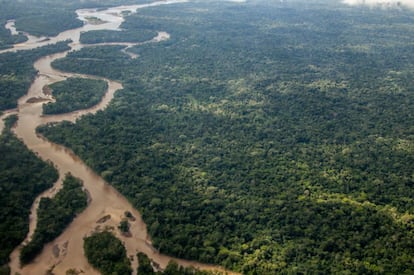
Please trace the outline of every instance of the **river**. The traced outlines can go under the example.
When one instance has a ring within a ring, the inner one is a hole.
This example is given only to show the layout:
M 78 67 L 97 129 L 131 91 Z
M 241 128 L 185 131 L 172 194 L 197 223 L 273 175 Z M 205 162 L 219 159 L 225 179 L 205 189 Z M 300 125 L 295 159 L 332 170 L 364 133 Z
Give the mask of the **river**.
M 86 274 L 100 274 L 91 267 L 84 256 L 83 247 L 83 238 L 98 229 L 114 228 L 113 232 L 123 242 L 132 261 L 132 267 L 135 275 L 138 264 L 136 257 L 136 252 L 143 252 L 163 270 L 171 259 L 183 266 L 192 266 L 205 270 L 226 271 L 220 267 L 174 258 L 161 254 L 153 247 L 144 222 L 139 212 L 116 190 L 107 183 L 70 150 L 60 145 L 54 144 L 36 134 L 36 127 L 48 123 L 66 120 L 74 122 L 81 116 L 85 114 L 94 114 L 99 110 L 103 110 L 111 101 L 115 93 L 122 89 L 122 84 L 113 80 L 88 75 L 68 73 L 53 69 L 51 64 L 54 60 L 65 57 L 69 51 L 79 50 L 84 47 L 79 41 L 81 32 L 96 30 L 118 30 L 123 21 L 122 12 L 127 11 L 134 12 L 139 9 L 151 6 L 182 3 L 182 0 L 173 0 L 156 2 L 150 4 L 114 7 L 105 10 L 89 9 L 77 10 L 78 17 L 85 23 L 83 27 L 63 32 L 56 36 L 47 39 L 30 36 L 28 41 L 16 45 L 12 48 L 0 51 L 0 53 L 31 49 L 53 43 L 70 39 L 74 42 L 70 44 L 71 50 L 43 57 L 35 62 L 34 66 L 39 73 L 26 94 L 19 99 L 17 110 L 6 111 L 3 117 L 12 114 L 18 114 L 18 122 L 13 131 L 23 142 L 43 160 L 52 162 L 59 172 L 60 178 L 53 187 L 36 198 L 31 210 L 29 234 L 23 244 L 28 242 L 36 227 L 37 220 L 36 211 L 41 197 L 53 197 L 61 187 L 64 175 L 69 172 L 76 177 L 81 179 L 90 197 L 90 202 L 85 210 L 80 214 L 73 221 L 58 238 L 46 245 L 41 254 L 30 264 L 21 267 L 19 263 L 19 253 L 21 246 L 15 249 L 11 255 L 10 265 L 12 274 L 44 274 L 48 271 L 58 274 L 65 274 L 68 269 L 75 269 Z M 77 77 L 101 79 L 108 83 L 108 90 L 100 103 L 92 108 L 61 115 L 42 116 L 42 103 L 53 101 L 52 96 L 43 94 L 43 87 L 50 84 L 67 79 L 69 77 Z M 125 211 L 130 211 L 136 220 L 131 222 L 131 236 L 127 237 L 120 234 L 116 228 L 124 216 Z M 158 36 L 146 43 L 155 43 L 169 38 L 169 33 L 159 32 Z M 105 23 L 99 24 L 89 24 L 86 17 L 95 17 L 100 19 Z M 127 48 L 139 44 L 127 43 L 110 43 L 112 44 L 123 45 Z M 97 222 L 104 216 L 111 216 L 104 222 Z M 12 29 L 14 24 L 11 20 L 7 26 Z M 31 97 L 41 100 L 28 101 Z M 131 58 L 137 57 L 131 54 Z

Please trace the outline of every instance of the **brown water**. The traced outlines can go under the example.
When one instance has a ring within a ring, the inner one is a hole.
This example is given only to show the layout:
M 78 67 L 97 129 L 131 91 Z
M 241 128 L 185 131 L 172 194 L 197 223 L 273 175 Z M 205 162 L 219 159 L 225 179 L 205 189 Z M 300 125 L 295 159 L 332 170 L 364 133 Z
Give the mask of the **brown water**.
M 132 260 L 132 266 L 135 274 L 138 263 L 135 256 L 137 252 L 142 252 L 148 255 L 150 259 L 164 269 L 170 260 L 174 260 L 184 266 L 193 266 L 201 269 L 225 271 L 219 267 L 169 257 L 161 254 L 153 247 L 145 225 L 140 214 L 125 198 L 88 167 L 73 152 L 62 146 L 54 144 L 37 135 L 36 128 L 46 123 L 68 120 L 74 122 L 81 116 L 85 114 L 94 114 L 99 110 L 103 110 L 110 102 L 116 92 L 122 89 L 122 84 L 112 80 L 85 75 L 62 72 L 52 68 L 51 64 L 54 60 L 65 57 L 68 52 L 64 52 L 43 57 L 34 63 L 34 67 L 39 71 L 38 75 L 25 96 L 18 100 L 18 110 L 10 111 L 6 114 L 17 113 L 19 118 L 17 125 L 14 130 L 15 134 L 24 141 L 28 148 L 35 152 L 41 159 L 52 161 L 61 176 L 54 187 L 40 195 L 32 206 L 30 220 L 30 231 L 24 243 L 28 242 L 35 229 L 37 221 L 36 211 L 41 197 L 53 197 L 61 187 L 64 175 L 69 172 L 82 180 L 90 198 L 90 202 L 86 210 L 79 214 L 58 238 L 46 245 L 42 252 L 32 263 L 21 268 L 19 264 L 19 256 L 20 246 L 12 252 L 10 266 L 13 273 L 18 272 L 22 274 L 45 274 L 46 270 L 51 270 L 56 274 L 64 274 L 69 269 L 73 268 L 88 274 L 99 274 L 88 263 L 83 253 L 83 238 L 96 230 L 101 230 L 107 228 L 113 228 L 115 233 L 124 243 L 128 254 Z M 101 79 L 108 83 L 108 90 L 100 103 L 92 108 L 61 115 L 42 116 L 42 103 L 53 101 L 52 96 L 43 94 L 43 87 L 50 84 L 67 79 L 69 77 L 77 77 Z M 102 11 L 90 10 L 78 10 L 79 18 L 86 23 L 82 28 L 66 31 L 46 42 L 41 40 L 33 40 L 17 45 L 13 48 L 1 52 L 15 51 L 25 49 L 30 49 L 47 44 L 70 39 L 74 42 L 70 44 L 72 50 L 78 50 L 85 46 L 79 43 L 80 33 L 88 30 L 109 29 L 114 30 L 118 29 L 123 20 L 121 11 L 134 11 L 139 8 L 158 5 L 180 3 L 180 0 L 150 3 L 145 5 L 123 6 Z M 119 234 L 117 227 L 124 216 L 125 211 L 130 211 L 136 219 L 131 222 L 131 236 L 127 237 Z M 106 23 L 98 25 L 88 24 L 85 18 L 89 16 L 99 18 Z M 168 33 L 161 32 L 153 40 L 149 41 L 154 43 L 169 38 Z M 111 218 L 103 223 L 96 222 L 108 214 Z M 114 43 L 130 47 L 136 45 L 129 43 Z M 44 101 L 33 101 L 27 102 L 33 97 Z
M 15 25 L 15 20 L 8 20 L 5 25 L 5 28 L 9 30 L 12 36 L 13 35 L 17 35 L 20 33 L 16 30 Z

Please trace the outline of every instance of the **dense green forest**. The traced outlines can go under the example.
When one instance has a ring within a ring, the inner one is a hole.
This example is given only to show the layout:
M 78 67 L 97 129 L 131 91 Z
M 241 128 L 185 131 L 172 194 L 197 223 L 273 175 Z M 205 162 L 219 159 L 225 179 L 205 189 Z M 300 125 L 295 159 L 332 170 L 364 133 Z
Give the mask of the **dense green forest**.
M 81 8 L 95 8 L 129 4 L 145 3 L 150 1 L 144 0 L 139 1 L 133 0 L 109 0 L 105 1 L 97 0 L 69 0 L 65 1 L 47 0 L 26 0 L 18 1 L 0 0 L 0 48 L 6 48 L 17 42 L 21 42 L 25 40 L 22 35 L 12 36 L 9 31 L 4 28 L 6 21 L 12 19 L 16 20 L 16 27 L 18 31 L 24 31 L 36 36 L 54 36 L 65 30 L 82 26 L 83 23 L 77 17 L 75 10 Z
M 84 239 L 84 246 L 85 254 L 89 262 L 104 275 L 111 275 L 115 274 L 122 275 L 131 274 L 132 272 L 129 261 L 126 255 L 126 251 L 121 241 L 110 232 L 105 231 L 103 232 L 96 232 Z M 184 268 L 174 262 L 170 262 L 163 272 L 155 272 L 152 267 L 150 259 L 144 253 L 138 253 L 137 256 L 139 262 L 139 266 L 137 270 L 138 274 L 143 275 L 156 275 L 160 274 L 169 275 L 208 275 L 213 273 L 204 271 L 200 271 L 190 267 Z
M 49 86 L 53 95 L 56 100 L 56 102 L 43 105 L 43 114 L 58 114 L 71 112 L 77 110 L 87 109 L 99 103 L 107 90 L 108 86 L 105 80 L 77 78 L 68 78 L 67 80 L 53 84 Z
M 67 5 L 60 1 L 11 1 L 1 0 L 0 5 L 2 9 L 0 12 L 0 19 L 5 20 L 12 19 L 16 20 L 15 26 L 18 31 L 24 31 L 36 36 L 54 36 L 65 30 L 82 26 L 83 22 L 76 18 L 75 8 L 68 3 Z M 0 46 L 7 47 L 15 41 L 10 41 L 10 33 L 4 33 L 0 37 L 9 37 L 9 40 L 0 40 Z M 4 23 L 1 28 L 1 32 L 5 32 Z
M 84 48 L 80 51 L 75 52 L 72 54 L 70 54 L 71 58 L 71 63 L 66 59 L 59 59 L 53 62 L 51 66 L 62 68 L 69 71 L 76 71 L 80 69 L 77 63 L 84 63 L 85 68 L 82 69 L 83 72 L 89 71 L 95 75 L 99 75 L 101 76 L 106 75 L 110 79 L 116 80 L 122 79 L 122 75 L 126 73 L 127 65 L 132 65 L 129 56 L 120 51 L 126 47 L 116 45 L 118 46 L 111 46 L 89 47 Z M 118 62 L 109 64 L 112 66 L 116 66 L 117 67 L 110 70 L 115 74 L 109 77 L 110 73 L 108 73 L 108 57 L 110 56 L 114 59 L 118 60 Z M 131 75 L 135 73 L 134 68 L 130 71 Z
M 202 1 L 144 9 L 128 17 L 120 33 L 92 33 L 83 36 L 90 41 L 103 34 L 105 42 L 114 39 L 125 41 L 158 31 L 166 31 L 172 35 L 169 41 L 138 46 L 133 49 L 141 58 L 131 59 L 116 46 L 86 48 L 54 63 L 59 69 L 98 75 L 122 81 L 125 88 L 105 111 L 82 119 L 75 125 L 67 122 L 55 127 L 43 127 L 40 133 L 71 148 L 127 197 L 142 212 L 156 246 L 163 253 L 222 265 L 246 274 L 313 273 L 409 274 L 414 272 L 414 124 L 413 11 L 402 9 L 376 9 L 346 7 L 334 1 L 253 1 L 245 3 Z M 0 232 L 9 243 L 2 245 L 1 262 L 6 263 L 9 252 L 25 237 L 28 210 L 35 195 L 54 182 L 47 180 L 57 176 L 52 168 L 39 161 L 37 169 L 30 171 L 36 157 L 9 133 L 4 133 L 0 139 L 2 174 L 2 190 L 18 190 L 4 192 L 1 205 L 3 215 Z M 80 24 L 75 17 L 74 8 L 120 4 L 122 1 L 54 1 L 48 0 L 0 1 L 0 23 L 15 17 L 17 28 L 37 34 L 51 35 Z M 63 43 L 57 46 L 14 54 L 0 54 L 0 109 L 13 108 L 18 97 L 25 93 L 35 73 L 30 64 L 44 53 L 67 46 Z M 0 28 L 0 48 L 22 40 Z M 48 21 L 48 13 L 57 16 Z
M 66 227 L 70 224 L 77 214 L 83 211 L 87 205 L 87 195 L 82 189 L 82 182 L 70 174 L 67 174 L 64 180 L 62 189 L 52 198 L 42 198 L 40 202 L 37 215 L 38 215 L 38 220 L 36 228 L 31 241 L 21 249 L 20 260 L 22 264 L 26 264 L 33 260 L 42 250 L 45 244 L 53 240 L 61 234 Z
M 11 133 L 10 128 L 16 121 L 17 117 L 9 117 L 7 123 L 6 128 L 0 136 L 0 191 L 0 237 L 1 241 L 0 252 L 0 274 L 8 274 L 8 269 L 6 265 L 9 261 L 9 255 L 15 247 L 21 243 L 28 233 L 30 208 L 36 196 L 45 190 L 51 187 L 58 177 L 57 172 L 51 164 L 43 162 L 27 149 L 25 145 Z
M 137 29 L 139 30 L 127 31 L 111 31 L 107 30 L 97 31 L 93 31 L 82 33 L 80 39 L 81 43 L 86 44 L 92 44 L 110 42 L 129 42 L 133 43 L 144 42 L 150 40 L 156 36 L 158 32 L 154 31 L 145 29 Z
M 7 22 L 8 21 L 3 18 L 0 17 L 0 50 L 8 48 L 13 44 L 20 43 L 25 41 L 28 39 L 23 35 L 22 34 L 16 35 L 11 35 L 10 31 L 3 27 L 6 25 Z
M 6 53 L 0 54 L 0 110 L 4 110 L 14 108 L 17 106 L 17 100 L 26 93 L 35 77 L 36 71 L 33 67 L 34 62 L 41 57 L 46 55 L 64 51 L 69 49 L 66 42 L 61 42 L 56 44 L 34 49 L 33 50 L 21 51 L 14 53 Z
M 413 73 L 414 47 L 412 43 L 414 16 L 411 10 L 355 8 L 333 3 L 253 1 L 241 4 L 210 1 L 148 8 L 128 17 L 122 28 L 127 31 L 138 29 L 167 31 L 172 36 L 169 41 L 132 48 L 141 57 L 134 60 L 121 53 L 119 46 L 86 48 L 54 63 L 60 69 L 99 75 L 123 81 L 124 89 L 105 111 L 79 120 L 76 125 L 69 123 L 42 128 L 40 132 L 54 141 L 70 147 L 120 191 L 142 212 L 156 246 L 162 253 L 221 265 L 248 274 L 301 273 L 414 273 L 414 174 L 414 107 Z
M 148 257 L 148 256 L 143 253 L 139 252 L 137 255 L 138 261 L 139 261 L 139 265 L 137 270 L 137 274 L 148 275 L 158 275 L 162 274 L 167 275 L 202 275 L 217 274 L 211 272 L 198 270 L 191 267 L 183 268 L 185 267 L 180 266 L 175 262 L 174 261 L 170 261 L 166 268 L 161 272 L 162 271 L 155 272 L 151 264 L 151 260 Z
M 85 254 L 90 264 L 101 272 L 102 275 L 122 275 L 131 274 L 132 272 L 131 266 L 128 258 L 127 257 L 125 248 L 120 240 L 115 237 L 111 232 L 105 231 L 103 232 L 96 232 L 89 236 L 84 239 L 84 248 Z

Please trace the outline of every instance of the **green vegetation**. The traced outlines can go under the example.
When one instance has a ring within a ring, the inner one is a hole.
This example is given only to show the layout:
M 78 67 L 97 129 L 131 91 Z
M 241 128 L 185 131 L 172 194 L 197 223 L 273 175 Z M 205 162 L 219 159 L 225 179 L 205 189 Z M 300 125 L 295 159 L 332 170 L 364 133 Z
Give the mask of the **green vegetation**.
M 170 261 L 165 270 L 161 273 L 157 273 L 155 274 L 174 275 L 203 275 L 216 274 L 216 273 L 209 272 L 205 271 L 200 271 L 191 267 L 184 268 L 184 267 L 179 266 L 176 262 L 172 261 Z M 217 274 L 221 274 L 222 273 L 217 273 Z
M 67 174 L 64 180 L 62 189 L 58 192 L 54 198 L 42 198 L 39 205 L 38 212 L 38 220 L 36 229 L 30 242 L 21 249 L 20 259 L 22 264 L 26 264 L 33 260 L 42 250 L 44 245 L 59 236 L 63 231 L 72 221 L 78 213 L 82 212 L 87 207 L 87 197 L 85 193 L 82 189 L 82 185 L 81 181 L 70 174 Z
M 20 33 L 17 35 L 11 35 L 10 31 L 4 27 L 8 19 L 16 19 L 16 30 L 27 32 L 32 35 L 43 36 L 54 36 L 65 30 L 71 29 L 82 26 L 83 23 L 77 17 L 75 10 L 79 8 L 94 8 L 98 6 L 107 7 L 123 4 L 137 4 L 137 1 L 132 0 L 126 1 L 122 0 L 102 1 L 97 2 L 92 0 L 90 1 L 77 0 L 67 1 L 52 1 L 48 0 L 26 1 L 16 1 L 0 0 L 0 49 L 10 48 L 14 44 L 23 42 L 27 40 L 26 36 Z M 149 1 L 139 1 L 144 3 Z
M 150 40 L 156 36 L 157 36 L 157 32 L 143 29 L 143 30 L 138 29 L 133 31 L 111 31 L 107 30 L 93 31 L 82 33 L 80 39 L 81 43 L 86 44 L 92 44 L 110 42 L 129 42 L 133 43 L 144 42 Z
M 70 54 L 71 58 L 70 62 L 66 59 L 59 59 L 53 62 L 52 65 L 57 68 L 64 68 L 68 71 L 77 71 L 82 70 L 83 72 L 87 72 L 91 75 L 109 76 L 110 74 L 108 68 L 108 55 L 111 55 L 111 59 L 117 60 L 119 62 L 111 63 L 110 66 L 117 66 L 110 71 L 115 74 L 107 78 L 119 81 L 127 71 L 131 65 L 129 56 L 120 51 L 126 47 L 122 46 L 101 46 L 99 47 L 86 47 L 79 51 L 74 52 Z M 132 69 L 127 73 L 134 74 L 137 73 Z M 80 69 L 78 63 L 83 63 L 82 69 Z
M 77 15 L 74 11 L 67 11 L 63 9 L 59 9 L 53 16 L 50 15 L 50 11 L 47 9 L 39 14 L 39 11 L 43 10 L 43 8 L 41 9 L 30 10 L 33 12 L 22 17 L 17 18 L 15 26 L 19 30 L 23 30 L 28 33 L 35 36 L 48 36 L 50 37 L 55 36 L 61 32 L 68 29 L 72 29 L 83 26 L 83 22 L 78 19 L 76 19 Z
M 165 275 L 201 275 L 216 274 L 210 272 L 197 270 L 191 267 L 184 268 L 178 265 L 176 262 L 172 261 L 167 265 L 166 269 L 162 272 L 155 272 L 152 267 L 151 262 L 147 255 L 143 253 L 139 252 L 137 255 L 138 260 L 139 264 L 137 271 L 137 274 L 148 275 L 164 274 Z
M 138 265 L 137 274 L 142 274 L 149 275 L 156 274 L 153 269 L 151 262 L 147 255 L 141 252 L 139 252 L 138 254 L 137 252 Z
M 107 90 L 108 86 L 104 80 L 76 78 L 70 78 L 64 81 L 52 84 L 50 87 L 57 102 L 43 105 L 43 114 L 58 114 L 71 112 L 76 110 L 87 109 L 99 103 Z
M 116 0 L 102 1 L 90 0 L 86 1 L 82 0 L 54 1 L 55 0 L 17 1 L 0 0 L 0 49 L 10 47 L 12 44 L 26 40 L 24 36 L 20 35 L 16 36 L 12 36 L 9 31 L 4 28 L 6 21 L 10 19 L 16 19 L 16 30 L 27 32 L 33 35 L 40 36 L 55 36 L 62 31 L 82 26 L 83 23 L 77 17 L 75 10 L 81 8 L 85 8 L 108 7 L 120 5 L 146 3 L 151 1 L 144 0 L 140 1 L 132 0 Z
M 85 18 L 88 22 L 89 23 L 93 25 L 99 25 L 107 22 L 99 18 L 95 17 L 85 17 Z
M 51 164 L 42 161 L 32 152 L 27 149 L 24 144 L 11 133 L 10 128 L 17 120 L 16 115 L 8 118 L 6 127 L 0 137 L 0 207 L 0 238 L 2 242 L 0 250 L 0 274 L 8 274 L 8 269 L 6 266 L 9 260 L 9 255 L 15 247 L 21 243 L 28 233 L 30 208 L 36 196 L 45 190 L 51 187 L 58 177 L 57 172 Z
M 127 220 L 123 219 L 120 223 L 118 227 L 122 234 L 123 232 L 124 234 L 129 232 L 130 226 L 129 222 Z
M 17 99 L 26 94 L 36 74 L 36 71 L 33 67 L 33 62 L 45 55 L 64 51 L 70 49 L 67 45 L 68 42 L 61 42 L 54 45 L 50 45 L 35 49 L 26 51 L 22 51 L 15 53 L 8 53 L 0 54 L 0 110 L 4 110 L 14 108 L 17 106 Z
M 90 264 L 97 269 L 104 275 L 122 275 L 131 274 L 132 270 L 129 261 L 127 257 L 125 248 L 119 239 L 118 239 L 111 233 L 107 231 L 102 232 L 97 232 L 88 237 L 84 238 L 84 248 L 85 254 Z
M 7 265 L 3 265 L 1 266 L 0 267 L 0 275 L 9 275 L 10 273 L 10 267 Z
M 336 4 L 300 2 L 278 3 L 266 1 L 253 1 L 244 4 L 224 3 L 190 3 L 149 8 L 128 17 L 122 27 L 127 31 L 142 29 L 167 31 L 172 37 L 169 41 L 132 48 L 141 58 L 132 61 L 119 52 L 120 47 L 100 47 L 83 49 L 54 64 L 60 69 L 93 74 L 121 80 L 125 88 L 105 111 L 79 120 L 76 125 L 69 123 L 41 129 L 42 135 L 71 148 L 127 197 L 142 213 L 156 246 L 162 253 L 221 265 L 248 274 L 301 273 L 409 273 L 414 271 L 414 231 L 413 227 L 414 203 L 414 128 L 412 122 L 414 115 L 413 65 L 414 49 L 412 44 L 414 17 L 412 11 L 350 8 Z
M 27 39 L 24 35 L 20 34 L 16 35 L 11 35 L 10 31 L 3 27 L 6 23 L 6 20 L 1 20 L 0 18 L 0 50 L 8 48 L 13 44 L 15 44 L 23 42 L 27 40 Z
M 36 36 L 54 36 L 65 30 L 82 26 L 82 21 L 76 18 L 77 16 L 74 8 L 69 8 L 60 1 L 11 1 L 1 0 L 0 4 L 2 8 L 0 12 L 0 17 L 1 21 L 8 19 L 15 19 L 16 21 L 15 25 L 17 30 L 26 32 Z M 0 29 L 0 38 L 6 37 L 10 37 L 10 34 L 5 33 L 2 35 L 5 29 L 3 24 Z M 1 43 L 0 44 L 7 45 L 17 42 L 12 40 Z

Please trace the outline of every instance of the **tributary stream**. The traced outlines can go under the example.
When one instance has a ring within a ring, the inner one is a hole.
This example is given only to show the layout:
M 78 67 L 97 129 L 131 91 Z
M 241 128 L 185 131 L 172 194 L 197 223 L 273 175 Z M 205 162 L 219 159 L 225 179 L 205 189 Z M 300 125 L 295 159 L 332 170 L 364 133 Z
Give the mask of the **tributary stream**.
M 73 221 L 58 238 L 46 245 L 41 254 L 30 264 L 21 267 L 19 261 L 20 245 L 12 252 L 10 265 L 12 274 L 44 274 L 49 270 L 56 274 L 65 274 L 67 270 L 72 269 L 82 271 L 86 274 L 100 274 L 88 264 L 83 251 L 83 238 L 98 229 L 103 229 L 109 227 L 115 228 L 114 232 L 123 242 L 132 261 L 132 267 L 135 275 L 138 264 L 136 257 L 136 252 L 143 252 L 161 269 L 165 268 L 169 261 L 173 260 L 183 266 L 193 266 L 200 269 L 208 270 L 225 271 L 219 267 L 174 258 L 160 254 L 152 245 L 146 226 L 141 217 L 140 213 L 118 192 L 93 171 L 71 151 L 64 147 L 50 142 L 36 134 L 36 127 L 48 123 L 66 120 L 74 122 L 81 116 L 85 114 L 94 114 L 99 110 L 103 110 L 111 101 L 115 93 L 122 88 L 122 84 L 111 80 L 87 75 L 62 72 L 52 68 L 51 64 L 54 60 L 65 57 L 69 51 L 60 53 L 46 56 L 36 61 L 34 65 L 38 73 L 27 94 L 18 100 L 18 110 L 12 110 L 4 113 L 18 115 L 18 121 L 14 131 L 17 136 L 22 139 L 26 146 L 44 160 L 52 162 L 59 172 L 60 177 L 57 183 L 38 197 L 32 206 L 30 220 L 30 231 L 24 243 L 28 242 L 36 227 L 37 219 L 36 212 L 41 197 L 53 197 L 60 188 L 65 174 L 69 173 L 82 180 L 90 198 L 90 202 L 85 210 L 80 214 Z M 103 79 L 108 83 L 108 90 L 100 103 L 92 108 L 61 115 L 42 116 L 42 104 L 53 100 L 51 96 L 43 94 L 43 87 L 50 84 L 67 79 L 69 77 L 77 77 Z M 83 27 L 62 32 L 55 37 L 44 39 L 29 37 L 28 41 L 17 45 L 0 53 L 31 49 L 69 39 L 73 41 L 70 45 L 71 51 L 78 50 L 84 47 L 79 41 L 81 32 L 96 30 L 118 30 L 123 21 L 122 12 L 127 11 L 134 12 L 138 9 L 153 6 L 179 3 L 183 0 L 173 0 L 156 2 L 150 4 L 114 7 L 105 10 L 87 9 L 77 10 L 80 19 L 85 22 Z M 125 211 L 129 211 L 136 219 L 131 222 L 130 232 L 132 236 L 127 237 L 120 234 L 116 228 L 124 216 Z M 153 40 L 144 43 L 154 43 L 169 38 L 168 33 L 160 32 Z M 103 23 L 96 25 L 88 23 L 87 17 L 95 17 L 101 19 Z M 13 22 L 8 22 L 6 26 L 10 29 L 14 27 Z M 132 46 L 135 44 L 119 43 L 119 45 Z M 101 221 L 103 217 L 111 217 Z

